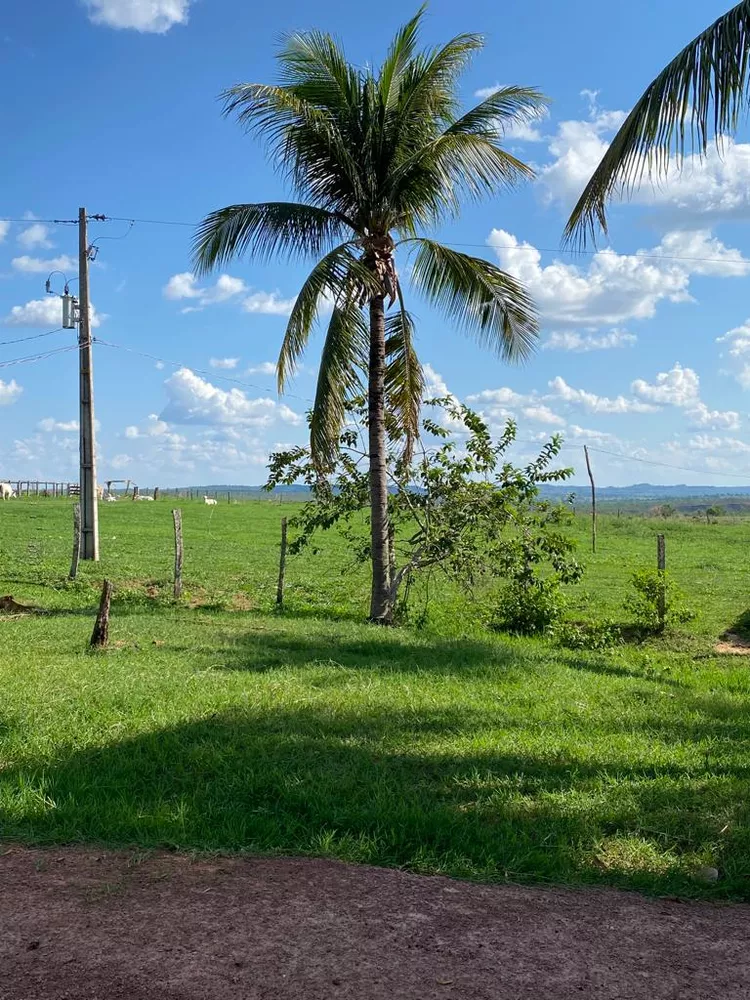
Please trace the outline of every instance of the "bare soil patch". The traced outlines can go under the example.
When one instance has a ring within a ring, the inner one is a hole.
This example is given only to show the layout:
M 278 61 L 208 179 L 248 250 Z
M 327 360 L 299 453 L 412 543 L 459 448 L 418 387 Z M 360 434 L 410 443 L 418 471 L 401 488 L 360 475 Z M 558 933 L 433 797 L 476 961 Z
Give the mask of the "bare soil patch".
M 750 639 L 744 637 L 736 633 L 730 632 L 726 632 L 720 637 L 720 641 L 714 645 L 714 651 L 719 654 L 726 655 L 731 655 L 750 656 Z
M 576 891 L 473 884 L 320 860 L 296 859 L 192 858 L 169 854 L 112 853 L 68 848 L 33 850 L 18 847 L 0 852 L 0 996 L 5 1000 L 367 1000 L 565 1000 L 588 997 L 598 1000 L 737 1000 L 750 996 L 750 956 L 747 941 L 750 907 L 653 899 L 607 890 Z

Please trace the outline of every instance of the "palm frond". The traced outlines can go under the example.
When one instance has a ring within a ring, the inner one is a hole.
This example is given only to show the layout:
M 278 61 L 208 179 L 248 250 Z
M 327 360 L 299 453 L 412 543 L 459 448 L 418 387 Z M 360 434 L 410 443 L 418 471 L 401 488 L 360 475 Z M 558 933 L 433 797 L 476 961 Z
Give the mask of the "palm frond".
M 334 467 L 340 435 L 346 419 L 346 403 L 354 394 L 365 391 L 360 376 L 361 367 L 357 362 L 367 356 L 368 329 L 361 308 L 351 299 L 333 308 L 322 352 L 310 428 L 311 451 L 314 461 L 323 471 Z
M 743 0 L 685 47 L 651 83 L 623 123 L 576 205 L 565 228 L 564 240 L 583 246 L 596 236 L 597 228 L 607 233 L 606 204 L 615 193 L 630 194 L 646 174 L 666 177 L 673 154 L 680 165 L 687 149 L 705 156 L 711 133 L 718 137 L 735 132 L 740 112 L 748 103 L 748 69 L 750 54 L 750 0 Z
M 429 302 L 453 318 L 464 332 L 475 334 L 481 343 L 488 346 L 506 360 L 523 359 L 533 350 L 538 332 L 537 315 L 533 304 L 525 290 L 515 279 L 488 261 L 461 253 L 428 239 L 409 240 L 418 246 L 411 277 L 413 283 Z
M 304 351 L 313 327 L 323 307 L 360 299 L 363 290 L 373 287 L 374 277 L 355 254 L 352 243 L 345 243 L 335 248 L 317 263 L 302 286 L 291 312 L 282 344 L 277 365 L 277 377 L 278 389 L 281 394 L 288 379 L 294 373 L 298 359 Z
M 386 113 L 392 108 L 398 98 L 404 74 L 413 58 L 419 35 L 419 30 L 428 6 L 424 2 L 415 15 L 394 36 L 378 76 L 378 88 L 381 105 Z
M 481 136 L 499 141 L 503 139 L 508 129 L 514 125 L 525 124 L 543 117 L 550 100 L 536 88 L 526 88 L 514 86 L 506 86 L 499 89 L 479 104 L 464 114 L 445 130 L 449 134 L 466 133 Z
M 318 256 L 330 250 L 334 244 L 345 236 L 350 223 L 346 218 L 317 207 L 298 203 L 273 202 L 269 203 L 233 205 L 210 213 L 197 228 L 192 247 L 192 255 L 196 273 L 203 274 L 224 265 L 231 259 L 246 255 L 265 261 L 279 255 L 291 258 Z
M 419 435 L 419 416 L 425 387 L 423 370 L 418 358 L 414 344 L 415 323 L 406 308 L 399 288 L 399 309 L 386 318 L 386 360 L 385 389 L 388 408 L 395 415 L 397 424 L 405 436 L 404 458 L 410 461 L 414 444 Z
M 286 37 L 277 58 L 281 72 L 281 84 L 294 96 L 320 109 L 326 109 L 333 114 L 355 113 L 359 105 L 360 89 L 360 79 L 358 71 L 347 60 L 343 48 L 335 38 L 323 32 L 313 30 L 302 33 L 294 33 Z

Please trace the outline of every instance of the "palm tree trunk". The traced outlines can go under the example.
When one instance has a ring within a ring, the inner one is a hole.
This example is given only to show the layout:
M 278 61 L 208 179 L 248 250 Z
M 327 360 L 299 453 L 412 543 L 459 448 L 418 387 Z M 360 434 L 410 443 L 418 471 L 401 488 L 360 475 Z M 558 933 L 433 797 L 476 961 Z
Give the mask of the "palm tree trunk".
M 368 397 L 371 524 L 372 586 L 371 595 L 370 618 L 374 623 L 389 624 L 392 620 L 392 606 L 390 590 L 390 573 L 387 464 L 385 424 L 385 319 L 384 296 L 377 296 L 370 301 L 370 343 Z

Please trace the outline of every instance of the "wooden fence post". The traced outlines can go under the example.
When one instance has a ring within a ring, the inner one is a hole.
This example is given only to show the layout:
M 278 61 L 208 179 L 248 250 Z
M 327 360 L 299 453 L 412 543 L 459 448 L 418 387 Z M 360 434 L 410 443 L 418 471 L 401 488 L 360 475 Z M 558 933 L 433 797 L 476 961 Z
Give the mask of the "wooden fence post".
M 104 648 L 108 645 L 109 635 L 110 606 L 112 593 L 112 583 L 105 579 L 103 585 L 99 609 L 90 642 L 91 648 Z
M 153 497 L 154 501 L 158 500 L 159 496 L 159 491 L 160 493 L 159 487 L 155 487 L 153 493 Z
M 279 568 L 279 572 L 276 601 L 278 607 L 282 607 L 284 598 L 285 574 L 287 543 L 287 517 L 281 519 L 281 544 Z
M 658 621 L 660 630 L 664 629 L 666 625 L 666 555 L 665 534 L 657 534 L 657 569 L 659 580 L 659 589 L 657 601 L 657 609 Z
M 80 503 L 74 505 L 73 511 L 74 535 L 71 566 L 69 576 L 69 580 L 76 580 L 80 556 L 81 540 L 81 510 Z
M 172 511 L 174 523 L 175 547 L 174 580 L 174 599 L 180 599 L 182 591 L 183 546 L 182 523 L 182 516 L 180 508 Z
M 597 534 L 596 494 L 595 484 L 589 456 L 588 446 L 584 446 L 584 450 L 588 474 L 591 486 L 592 502 L 592 552 L 596 554 Z

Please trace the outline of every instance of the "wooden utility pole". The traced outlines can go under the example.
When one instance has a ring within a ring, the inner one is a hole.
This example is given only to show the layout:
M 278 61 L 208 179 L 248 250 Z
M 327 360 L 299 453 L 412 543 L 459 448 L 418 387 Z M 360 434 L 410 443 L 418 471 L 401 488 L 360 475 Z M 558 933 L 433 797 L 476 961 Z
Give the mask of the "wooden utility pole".
M 596 496 L 596 490 L 589 454 L 588 447 L 584 445 L 584 450 L 587 469 L 591 486 L 592 502 L 592 552 L 596 554 L 597 532 Z
M 79 208 L 79 411 L 80 493 L 81 515 L 81 557 L 85 560 L 99 561 L 98 509 L 96 491 L 96 458 L 94 425 L 92 347 L 90 323 L 89 270 L 89 250 L 87 238 L 87 217 L 85 208 Z

